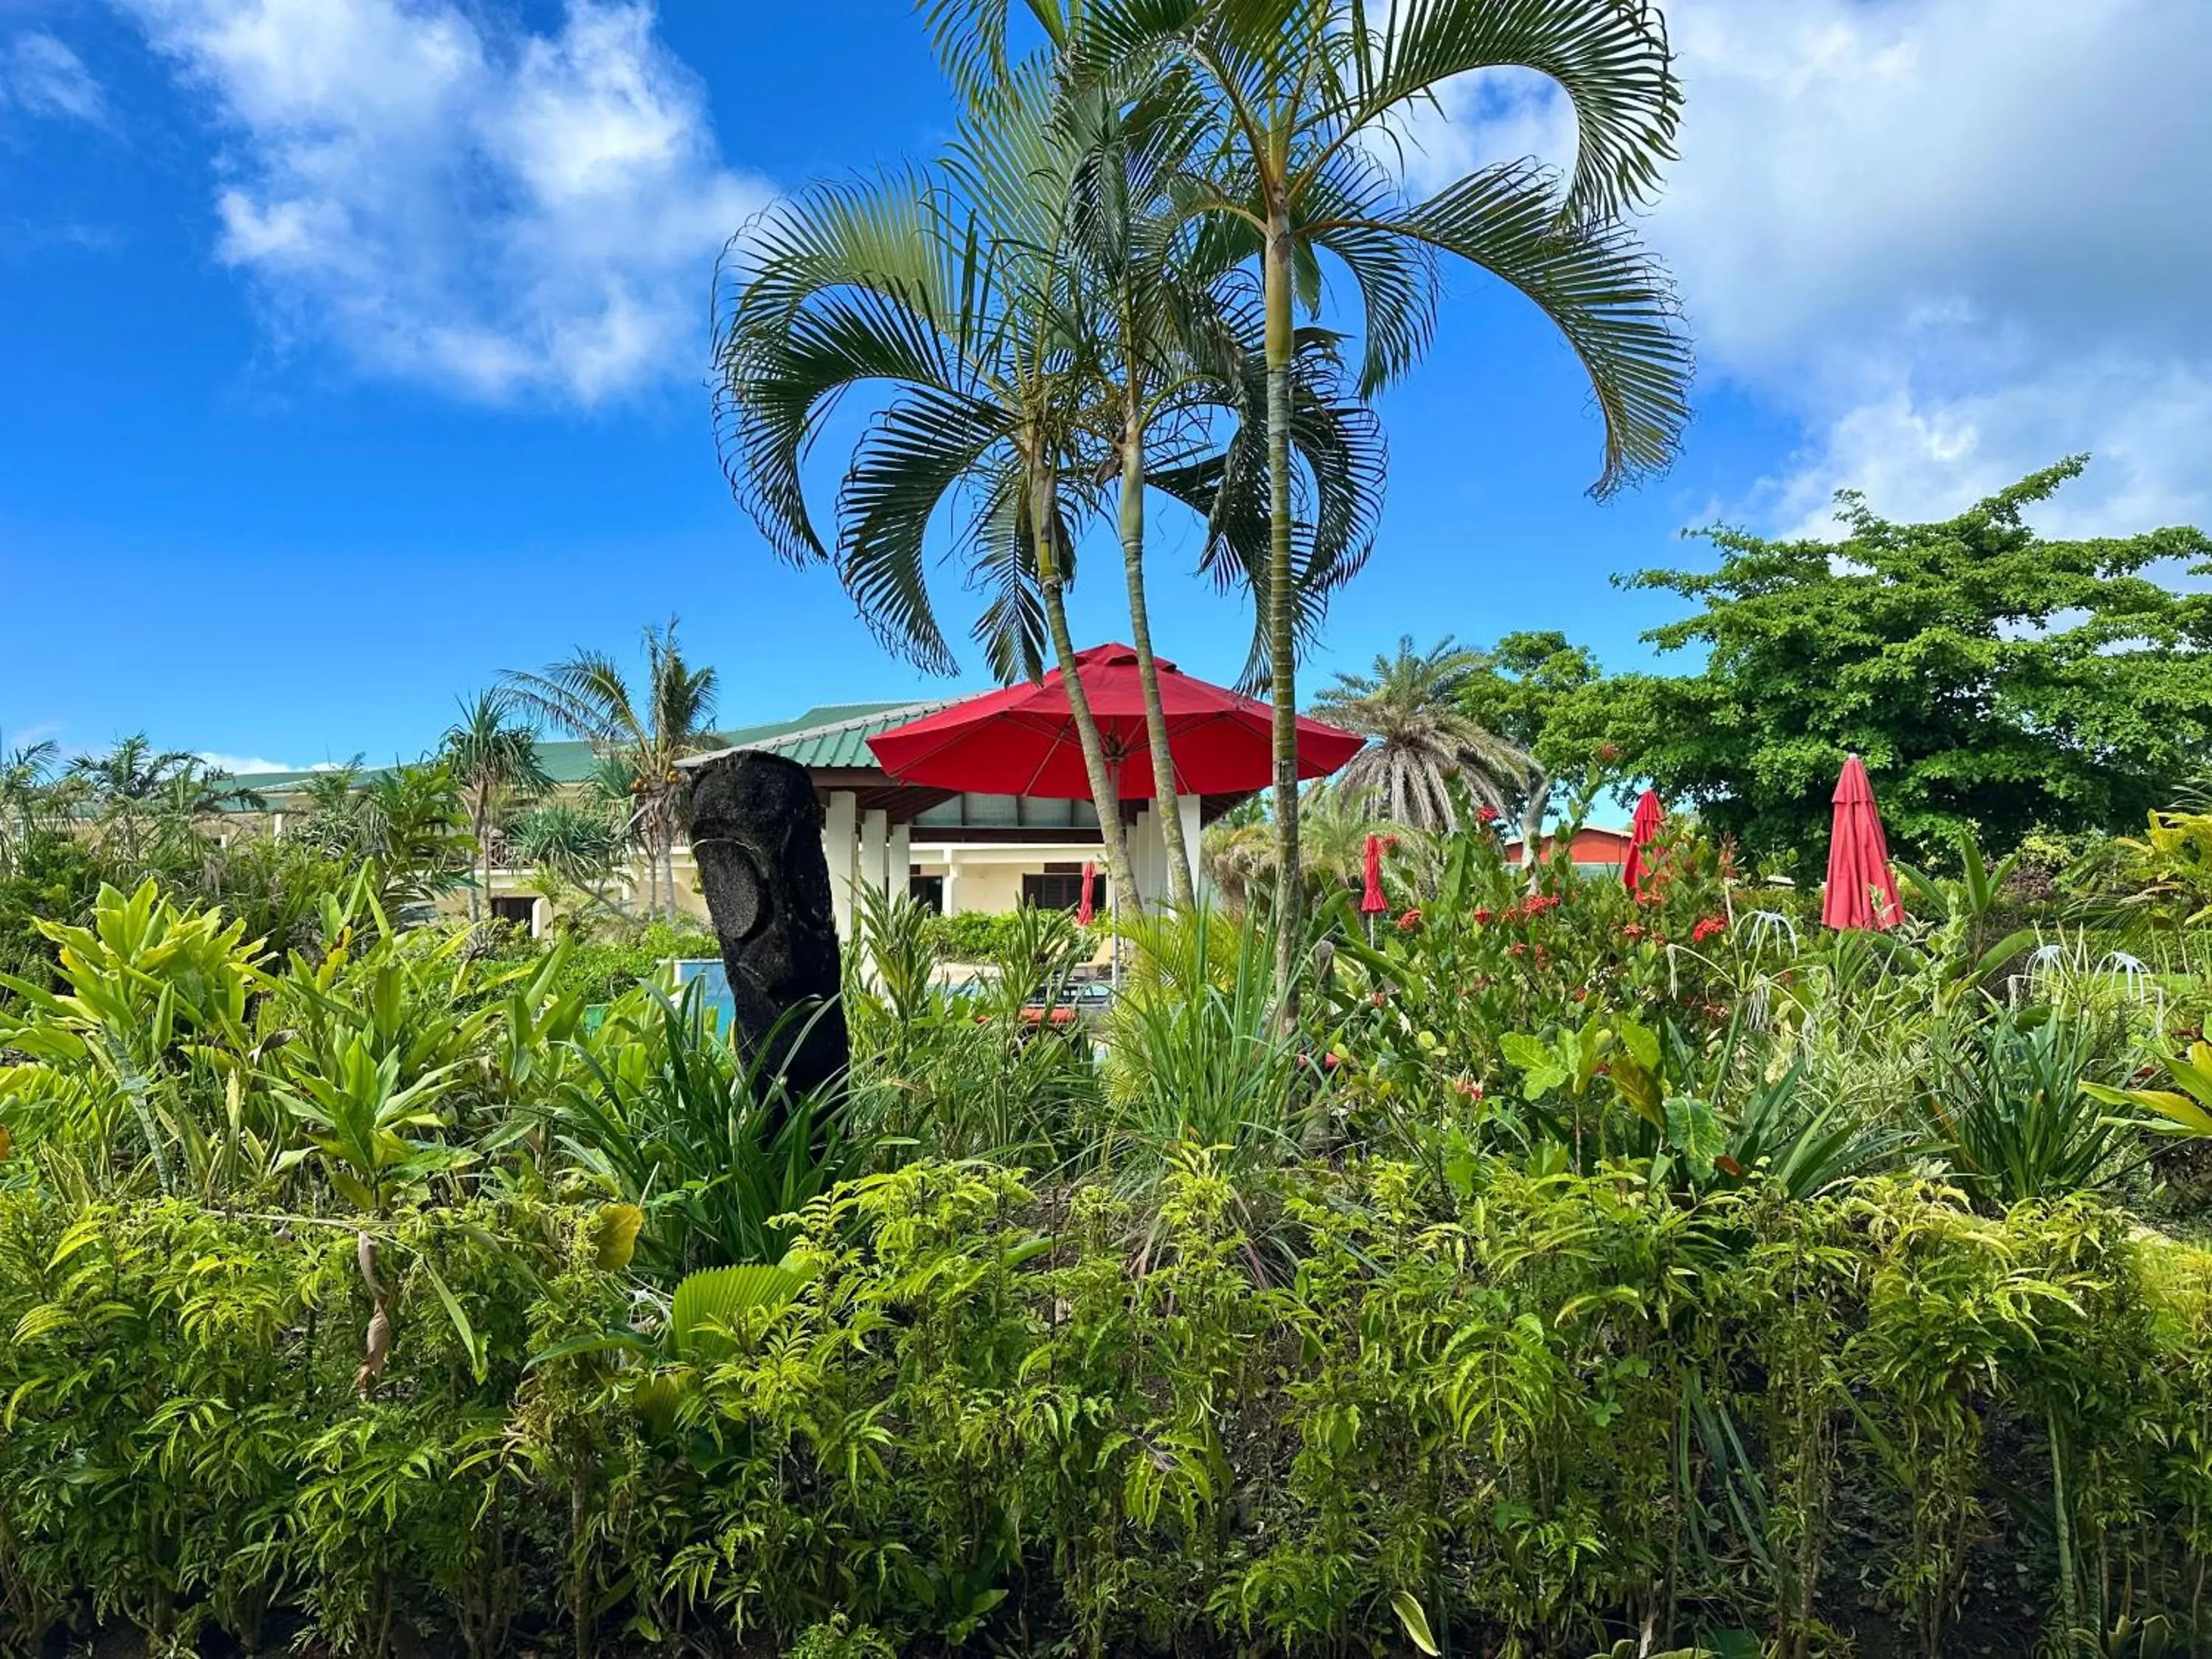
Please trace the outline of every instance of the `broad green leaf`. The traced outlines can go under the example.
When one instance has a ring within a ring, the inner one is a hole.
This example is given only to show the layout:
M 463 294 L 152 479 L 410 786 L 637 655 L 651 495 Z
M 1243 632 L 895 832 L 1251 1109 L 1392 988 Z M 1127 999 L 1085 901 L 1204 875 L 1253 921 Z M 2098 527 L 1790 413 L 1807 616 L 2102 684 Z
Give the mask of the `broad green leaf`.
M 1668 1144 L 1682 1156 L 1702 1181 L 1711 1179 L 1717 1158 L 1727 1150 L 1727 1131 L 1710 1102 L 1691 1097 L 1668 1096 L 1664 1103 Z
M 594 1246 L 596 1265 L 603 1271 L 619 1272 L 629 1265 L 644 1218 L 644 1212 L 635 1205 L 617 1203 L 603 1206 L 595 1216 L 591 1231 Z
M 1423 1654 L 1434 1657 L 1440 1653 L 1421 1602 L 1410 1590 L 1400 1589 L 1394 1594 L 1392 1606 L 1408 1638 Z

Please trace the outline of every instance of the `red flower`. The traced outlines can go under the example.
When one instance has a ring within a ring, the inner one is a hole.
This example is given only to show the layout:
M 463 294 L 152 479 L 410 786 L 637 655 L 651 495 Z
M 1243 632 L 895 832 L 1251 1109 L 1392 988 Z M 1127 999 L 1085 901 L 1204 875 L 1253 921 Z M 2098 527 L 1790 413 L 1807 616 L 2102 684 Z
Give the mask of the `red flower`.
M 1486 908 L 1479 908 L 1473 912 L 1473 921 L 1479 925 L 1487 924 L 1492 921 L 1493 913 Z
M 1378 1009 L 1385 1007 L 1389 1000 L 1387 992 L 1382 989 L 1376 989 L 1370 994 L 1370 1000 L 1373 1006 Z
M 1340 1055 L 1332 1051 L 1322 1053 L 1320 1062 L 1325 1070 L 1335 1070 L 1341 1062 Z
M 1517 958 L 1525 955 L 1528 948 L 1524 942 L 1516 941 L 1508 946 L 1508 954 Z
M 1641 939 L 1644 935 L 1646 930 L 1638 923 L 1632 922 L 1624 926 L 1621 931 L 1624 937 L 1632 941 Z
M 1495 823 L 1501 817 L 1497 807 L 1485 804 L 1478 809 L 1477 816 L 1479 822 L 1486 824 Z
M 1421 912 L 1417 908 L 1406 910 L 1398 919 L 1397 926 L 1401 931 L 1411 931 L 1419 927 L 1421 922 Z
M 1576 987 L 1572 993 L 1573 1000 L 1579 1003 L 1587 1000 L 1589 994 L 1589 988 L 1585 986 Z
M 1692 936 L 1693 943 L 1701 943 L 1709 938 L 1724 932 L 1727 926 L 1726 917 L 1720 915 L 1711 915 L 1701 919 L 1694 925 Z
M 1470 1101 L 1481 1101 L 1485 1097 L 1484 1086 L 1478 1079 L 1462 1077 L 1453 1080 L 1450 1086 L 1454 1092 Z

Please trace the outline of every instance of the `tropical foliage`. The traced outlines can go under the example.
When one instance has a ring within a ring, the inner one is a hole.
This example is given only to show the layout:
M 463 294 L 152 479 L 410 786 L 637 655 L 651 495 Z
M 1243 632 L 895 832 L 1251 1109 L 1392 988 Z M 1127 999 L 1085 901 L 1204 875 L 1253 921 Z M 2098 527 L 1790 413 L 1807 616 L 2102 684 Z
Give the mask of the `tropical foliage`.
M 1367 793 L 1380 816 L 1417 830 L 1431 830 L 1457 828 L 1460 803 L 1468 799 L 1498 812 L 1534 785 L 1534 760 L 1504 737 L 1482 726 L 1465 708 L 1467 693 L 1485 665 L 1481 658 L 1447 636 L 1425 653 L 1415 651 L 1411 635 L 1401 637 L 1395 655 L 1378 655 L 1368 673 L 1344 672 L 1316 698 L 1316 712 L 1330 722 L 1369 737 L 1371 743 L 1335 775 L 1335 787 Z
M 957 984 L 933 972 L 947 936 L 903 902 L 870 904 L 843 1000 L 856 1062 L 840 1088 L 797 1099 L 731 1045 L 697 994 L 672 999 L 654 966 L 705 941 L 471 950 L 471 931 L 402 924 L 361 868 L 281 954 L 208 900 L 107 887 L 81 922 L 40 919 L 40 958 L 0 994 L 0 1630 L 12 1644 L 119 1623 L 166 1648 L 213 1638 L 383 1654 L 403 1647 L 980 1651 L 1262 1643 L 1287 1653 L 1498 1648 L 1579 1658 L 1620 1641 L 1812 1654 L 1899 1644 L 1931 1655 L 1999 1650 L 2039 1630 L 2061 1648 L 2185 1652 L 2212 1638 L 2197 1596 L 2212 1382 L 2212 1200 L 2194 1171 L 2212 1103 L 2203 971 L 2123 967 L 2191 938 L 2137 912 L 2135 934 L 1993 930 L 2013 867 L 1969 846 L 1917 876 L 1916 921 L 1887 936 L 1826 934 L 1686 821 L 1669 827 L 1640 899 L 1559 863 L 1526 871 L 1479 818 L 1450 833 L 1399 830 L 1383 871 L 1391 911 L 1370 934 L 1341 884 L 1315 889 L 1305 1024 L 1283 1028 L 1267 908 L 1128 918 L 1117 995 L 1099 1012 L 1072 999 L 1091 945 L 1050 912 L 994 925 Z
M 2066 540 L 2039 535 L 2027 517 L 2084 468 L 2078 456 L 2033 475 L 1943 523 L 1900 526 L 1881 519 L 1853 491 L 1839 497 L 1844 539 L 1771 541 L 1729 529 L 1709 533 L 1721 559 L 1714 571 L 1644 571 L 1631 585 L 1679 593 L 1699 610 L 1648 635 L 1662 650 L 1697 645 L 1707 653 L 1703 672 L 1690 677 L 1624 676 L 1590 689 L 1577 714 L 1583 736 L 1611 739 L 1632 765 L 1764 857 L 1814 847 L 1842 757 L 1856 752 L 1883 781 L 1882 801 L 1894 836 L 1908 848 L 1940 846 L 1962 826 L 2009 845 L 2034 828 L 2062 832 L 2141 823 L 2201 769 L 2212 743 L 2212 599 L 2163 586 L 2153 573 L 2164 562 L 2203 571 L 2212 561 L 2212 541 L 2191 528 Z

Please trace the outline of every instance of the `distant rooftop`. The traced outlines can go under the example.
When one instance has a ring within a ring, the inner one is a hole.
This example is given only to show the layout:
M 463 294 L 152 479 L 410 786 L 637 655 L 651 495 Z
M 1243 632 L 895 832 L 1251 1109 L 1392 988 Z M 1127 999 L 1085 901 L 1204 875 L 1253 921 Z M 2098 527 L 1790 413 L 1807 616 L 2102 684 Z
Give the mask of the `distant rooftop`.
M 866 738 L 946 705 L 951 698 L 929 701 L 861 702 L 821 704 L 788 720 L 726 729 L 708 738 L 710 755 L 740 749 L 761 749 L 784 755 L 810 767 L 872 767 L 876 763 L 866 745 Z M 598 763 L 592 744 L 581 740 L 540 740 L 536 746 L 539 763 L 556 785 L 588 781 Z M 328 769 L 311 769 L 236 774 L 230 781 L 240 791 L 264 797 L 280 797 L 300 791 Z M 362 777 L 383 775 L 393 767 L 363 768 Z

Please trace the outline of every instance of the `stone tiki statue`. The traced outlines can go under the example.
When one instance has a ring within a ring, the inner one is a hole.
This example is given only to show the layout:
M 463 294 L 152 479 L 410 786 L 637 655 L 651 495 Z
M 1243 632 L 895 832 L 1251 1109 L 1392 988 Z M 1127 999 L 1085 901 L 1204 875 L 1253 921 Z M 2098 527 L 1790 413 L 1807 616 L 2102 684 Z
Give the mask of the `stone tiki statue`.
M 735 1037 L 743 1053 L 763 1060 L 764 1077 L 781 1070 L 794 1098 L 842 1079 L 849 1060 L 848 1033 L 841 1002 L 841 959 L 822 834 L 823 814 L 805 769 L 781 757 L 741 750 L 697 766 L 690 791 L 690 845 L 735 1002 Z

